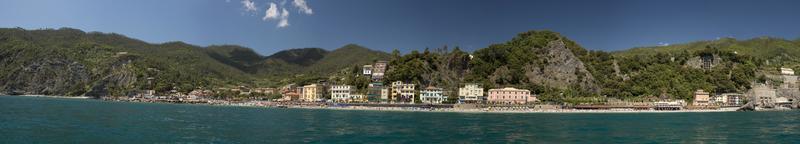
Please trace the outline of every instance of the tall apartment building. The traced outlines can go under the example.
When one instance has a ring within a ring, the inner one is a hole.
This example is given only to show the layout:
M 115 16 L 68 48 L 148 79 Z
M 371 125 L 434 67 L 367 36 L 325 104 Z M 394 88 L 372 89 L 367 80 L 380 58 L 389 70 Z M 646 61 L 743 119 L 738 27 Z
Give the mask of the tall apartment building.
M 391 94 L 391 100 L 396 102 L 413 103 L 414 103 L 415 95 L 415 86 L 414 84 L 404 83 L 401 81 L 397 81 L 392 83 L 391 88 L 392 93 Z

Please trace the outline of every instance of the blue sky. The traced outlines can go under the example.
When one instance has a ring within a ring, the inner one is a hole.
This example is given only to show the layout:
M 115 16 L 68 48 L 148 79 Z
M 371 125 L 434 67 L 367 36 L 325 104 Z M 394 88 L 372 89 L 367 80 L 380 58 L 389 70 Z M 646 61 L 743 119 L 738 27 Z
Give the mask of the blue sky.
M 641 46 L 682 43 L 700 40 L 711 40 L 721 37 L 733 37 L 739 39 L 767 36 L 794 39 L 800 37 L 800 1 L 794 0 L 577 0 L 251 0 L 19 0 L 3 0 L 0 5 L 0 27 L 20 27 L 28 29 L 71 27 L 89 31 L 112 32 L 154 43 L 181 41 L 202 46 L 217 44 L 234 44 L 252 48 L 264 55 L 291 48 L 316 47 L 333 49 L 352 43 L 387 52 L 396 48 L 404 52 L 447 45 L 451 47 L 457 46 L 470 51 L 509 40 L 518 33 L 530 30 L 552 30 L 560 33 L 589 49 L 612 51 Z M 270 7 L 275 10 L 267 17 Z

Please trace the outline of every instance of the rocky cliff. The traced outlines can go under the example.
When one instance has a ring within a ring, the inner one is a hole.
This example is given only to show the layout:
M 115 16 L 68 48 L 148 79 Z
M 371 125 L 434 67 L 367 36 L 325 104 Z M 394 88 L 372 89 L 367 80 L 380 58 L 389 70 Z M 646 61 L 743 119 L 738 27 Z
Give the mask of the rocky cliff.
M 542 56 L 548 61 L 543 65 L 539 65 L 529 64 L 525 66 L 525 75 L 530 82 L 539 85 L 544 85 L 562 89 L 566 89 L 572 86 L 577 86 L 586 90 L 597 92 L 599 89 L 595 83 L 595 79 L 587 69 L 583 62 L 573 53 L 567 48 L 563 41 L 559 40 L 555 40 L 550 42 L 543 50 L 548 51 Z

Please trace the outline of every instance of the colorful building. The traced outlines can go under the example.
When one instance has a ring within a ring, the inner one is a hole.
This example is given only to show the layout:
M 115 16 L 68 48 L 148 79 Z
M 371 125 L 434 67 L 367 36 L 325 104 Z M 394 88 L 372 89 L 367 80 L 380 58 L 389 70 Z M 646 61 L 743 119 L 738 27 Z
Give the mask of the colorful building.
M 415 86 L 414 84 L 404 83 L 401 81 L 397 81 L 392 83 L 391 90 L 391 100 L 397 102 L 410 103 L 414 103 L 415 101 Z
M 500 104 L 526 104 L 526 103 L 538 101 L 538 100 L 535 96 L 531 94 L 529 90 L 519 89 L 507 87 L 508 88 L 498 89 L 490 89 L 488 92 L 488 96 L 487 100 L 489 103 Z
M 309 85 L 303 86 L 302 95 L 301 101 L 313 102 L 320 101 L 322 98 L 323 100 L 322 90 L 323 92 L 323 87 L 320 85 L 314 84 Z

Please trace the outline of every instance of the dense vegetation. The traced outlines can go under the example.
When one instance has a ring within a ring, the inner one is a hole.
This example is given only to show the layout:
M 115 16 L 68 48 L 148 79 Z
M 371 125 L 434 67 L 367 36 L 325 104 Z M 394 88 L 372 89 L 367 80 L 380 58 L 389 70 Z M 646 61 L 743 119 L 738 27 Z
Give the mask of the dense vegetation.
M 361 74 L 361 66 L 380 60 L 390 60 L 384 81 L 386 85 L 396 80 L 417 84 L 419 88 L 434 86 L 442 88 L 449 92 L 450 100 L 454 102 L 457 88 L 466 83 L 478 83 L 487 88 L 514 87 L 528 89 L 539 95 L 544 101 L 578 103 L 603 101 L 607 98 L 616 98 L 629 100 L 678 99 L 690 99 L 694 91 L 698 89 L 719 93 L 748 91 L 753 83 L 766 81 L 765 75 L 776 74 L 779 67 L 800 68 L 800 40 L 792 41 L 766 37 L 740 41 L 729 38 L 667 46 L 639 48 L 616 52 L 590 51 L 553 31 L 535 31 L 523 32 L 507 42 L 492 45 L 469 53 L 457 47 L 451 49 L 447 46 L 402 54 L 395 49 L 391 54 L 372 50 L 353 44 L 331 51 L 318 48 L 306 48 L 286 50 L 267 56 L 261 56 L 251 49 L 232 45 L 220 45 L 201 47 L 178 42 L 151 44 L 120 35 L 94 32 L 87 33 L 79 30 L 66 28 L 55 30 L 27 30 L 17 29 L 0 29 L 0 87 L 2 93 L 74 95 L 126 95 L 136 90 L 153 89 L 163 93 L 172 90 L 186 92 L 197 88 L 236 87 L 242 85 L 254 87 L 273 87 L 291 83 L 302 85 L 324 81 L 335 84 L 350 84 L 364 92 L 371 79 Z M 714 58 L 714 67 L 706 69 L 700 67 L 702 58 Z
M 331 52 L 323 49 L 311 48 L 288 50 L 264 57 L 247 48 L 229 45 L 201 47 L 178 42 L 171 42 L 160 44 L 152 44 L 120 35 L 94 32 L 87 33 L 76 29 L 64 28 L 60 29 L 28 30 L 15 28 L 11 29 L 0 29 L 0 75 L 0 93 L 71 95 L 116 96 L 127 95 L 138 90 L 152 89 L 161 93 L 175 90 L 186 92 L 199 88 L 234 87 L 242 85 L 254 87 L 272 87 L 301 79 L 308 79 L 325 76 L 351 66 L 369 63 L 382 57 L 389 57 L 386 53 L 371 50 L 355 45 L 349 45 Z M 351 53 L 359 55 L 346 55 L 340 53 Z

